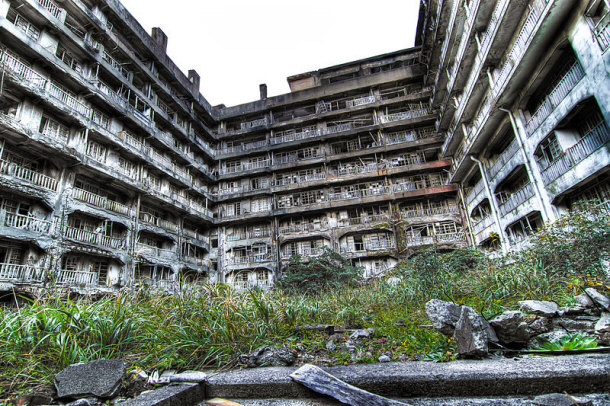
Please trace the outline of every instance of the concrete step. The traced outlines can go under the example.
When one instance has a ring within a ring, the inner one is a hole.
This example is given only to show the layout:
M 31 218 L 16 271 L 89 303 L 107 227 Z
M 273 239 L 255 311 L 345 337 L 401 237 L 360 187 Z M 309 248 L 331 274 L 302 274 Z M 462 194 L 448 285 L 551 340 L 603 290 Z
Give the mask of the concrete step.
M 556 399 L 549 399 L 546 403 L 542 397 L 510 397 L 488 398 L 465 398 L 445 397 L 443 398 L 420 398 L 394 399 L 412 406 L 443 406 L 447 405 L 456 406 L 535 406 L 541 405 L 550 406 L 561 406 Z M 232 401 L 240 404 L 244 406 L 340 406 L 344 404 L 328 399 L 229 399 Z M 588 395 L 576 395 L 575 398 L 581 401 L 590 402 L 590 406 L 606 406 L 610 405 L 610 394 L 590 394 Z M 206 406 L 205 401 L 197 406 Z M 570 400 L 564 395 L 566 401 Z M 565 404 L 573 406 L 573 403 Z
M 610 393 L 610 354 L 586 354 L 551 357 L 527 356 L 516 358 L 494 358 L 480 361 L 464 360 L 445 363 L 411 362 L 355 365 L 322 368 L 336 377 L 360 388 L 385 397 L 400 399 L 414 405 L 432 404 L 481 405 L 527 404 L 531 403 L 518 403 L 518 399 L 528 402 L 529 397 L 553 393 L 587 394 L 600 393 Z M 246 405 L 338 405 L 292 381 L 288 376 L 298 367 L 271 367 L 267 368 L 247 369 L 210 374 L 206 383 L 206 399 L 218 397 L 233 400 Z

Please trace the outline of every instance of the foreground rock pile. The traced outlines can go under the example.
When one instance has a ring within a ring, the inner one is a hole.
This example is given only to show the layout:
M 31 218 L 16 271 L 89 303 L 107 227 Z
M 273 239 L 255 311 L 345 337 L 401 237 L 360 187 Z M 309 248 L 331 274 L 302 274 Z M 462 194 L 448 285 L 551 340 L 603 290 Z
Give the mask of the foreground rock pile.
M 537 347 L 543 343 L 557 341 L 567 334 L 581 333 L 585 337 L 594 337 L 596 343 L 602 346 L 610 346 L 610 298 L 602 294 L 591 287 L 575 298 L 577 305 L 569 307 L 559 307 L 555 302 L 527 300 L 520 302 L 520 311 L 507 311 L 488 321 L 470 307 L 435 299 L 426 303 L 426 311 L 434 329 L 456 340 L 459 355 L 464 358 L 482 358 L 488 355 L 490 348 L 505 349 L 512 350 Z

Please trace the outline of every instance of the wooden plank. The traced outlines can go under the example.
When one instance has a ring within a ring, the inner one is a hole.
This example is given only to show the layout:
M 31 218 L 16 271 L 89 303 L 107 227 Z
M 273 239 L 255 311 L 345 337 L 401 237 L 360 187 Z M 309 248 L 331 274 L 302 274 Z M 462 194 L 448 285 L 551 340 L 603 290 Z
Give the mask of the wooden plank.
M 406 404 L 379 396 L 363 390 L 349 384 L 327 373 L 318 367 L 308 364 L 306 364 L 290 375 L 293 380 L 316 392 L 330 396 L 346 404 L 353 406 L 405 406 Z

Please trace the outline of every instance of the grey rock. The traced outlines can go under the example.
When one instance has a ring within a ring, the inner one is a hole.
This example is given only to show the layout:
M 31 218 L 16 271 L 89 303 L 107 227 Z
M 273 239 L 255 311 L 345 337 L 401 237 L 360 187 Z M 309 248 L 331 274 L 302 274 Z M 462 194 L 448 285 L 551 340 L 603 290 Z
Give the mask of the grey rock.
M 544 317 L 540 317 L 531 321 L 528 325 L 530 331 L 530 335 L 537 335 L 547 333 L 553 330 L 553 326 L 552 319 Z
M 99 402 L 97 398 L 82 398 L 84 399 L 79 399 L 75 401 L 69 403 L 64 406 L 94 406 L 98 405 Z
M 538 347 L 545 342 L 549 341 L 553 342 L 554 341 L 558 341 L 562 338 L 569 333 L 564 330 L 554 330 L 537 336 L 530 340 L 527 345 L 528 348 Z
M 351 339 L 356 339 L 367 338 L 371 336 L 374 331 L 374 330 L 370 328 L 368 329 L 358 330 L 352 333 L 350 336 Z
M 585 293 L 592 299 L 594 303 L 600 306 L 607 311 L 610 312 L 610 298 L 600 293 L 600 292 L 593 288 L 589 288 L 585 290 Z
M 589 400 L 579 398 L 572 396 L 568 396 L 564 394 L 556 393 L 546 395 L 536 396 L 532 401 L 532 405 L 539 406 L 572 406 L 576 405 L 583 406 L 593 405 L 593 403 Z
M 428 318 L 431 320 L 433 328 L 439 331 L 446 336 L 453 336 L 455 329 L 460 317 L 462 306 L 456 304 L 451 302 L 444 301 L 437 299 L 432 299 L 426 303 L 425 307 Z
M 563 317 L 552 319 L 553 326 L 555 330 L 561 328 L 571 332 L 580 331 L 593 331 L 596 322 L 596 318 L 582 318 L 582 319 Z
M 457 346 L 457 350 L 460 356 L 464 358 L 482 358 L 488 355 L 489 327 L 489 323 L 474 311 L 471 307 L 463 306 L 461 312 L 458 322 L 455 329 L 454 336 Z
M 521 310 L 526 313 L 531 314 L 548 317 L 554 317 L 558 312 L 559 308 L 557 304 L 553 302 L 547 301 L 526 300 L 518 302 L 521 307 Z
M 173 382 L 187 382 L 196 383 L 205 382 L 207 375 L 206 373 L 198 371 L 187 371 L 171 376 L 170 381 Z
M 383 355 L 379 357 L 378 361 L 382 363 L 389 362 L 391 361 L 391 359 L 390 357 L 386 355 Z
M 578 305 L 580 306 L 564 307 L 560 307 L 558 311 L 558 315 L 560 316 L 571 315 L 577 315 L 584 314 L 586 310 L 587 309 L 583 306 Z
M 601 317 L 597 322 L 594 327 L 595 331 L 595 333 L 599 334 L 606 333 L 610 333 L 610 313 L 603 313 Z
M 332 351 L 336 350 L 337 347 L 335 343 L 331 340 L 326 343 L 326 348 L 328 351 Z
M 523 313 L 519 311 L 507 311 L 498 316 L 490 321 L 490 323 L 501 343 L 508 344 L 516 343 L 519 344 L 525 344 L 530 339 L 531 335 Z
M 239 356 L 239 362 L 248 366 L 248 367 L 269 366 L 290 366 L 296 361 L 297 355 L 296 351 L 285 347 L 279 348 L 272 348 L 268 346 L 262 346 L 253 351 L 252 353 Z
M 597 333 L 596 336 L 597 336 L 596 341 L 599 345 L 606 346 L 610 346 L 610 332 L 605 332 L 607 333 Z
M 114 397 L 120 388 L 122 380 L 126 371 L 126 362 L 119 360 L 98 360 L 85 363 L 71 365 L 55 375 L 55 383 L 58 398 L 71 398 L 96 397 L 104 399 Z
M 575 300 L 576 300 L 578 304 L 586 308 L 590 308 L 594 307 L 594 303 L 590 297 L 585 293 L 575 296 Z

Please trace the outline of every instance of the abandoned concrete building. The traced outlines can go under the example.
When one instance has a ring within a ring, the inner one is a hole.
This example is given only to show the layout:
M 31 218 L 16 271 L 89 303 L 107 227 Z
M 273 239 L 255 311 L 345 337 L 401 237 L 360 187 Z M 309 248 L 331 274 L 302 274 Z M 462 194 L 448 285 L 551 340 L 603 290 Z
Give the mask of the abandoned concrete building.
M 472 245 L 504 250 L 513 249 L 540 224 L 554 220 L 574 202 L 583 197 L 610 198 L 610 128 L 610 41 L 608 1 L 538 0 L 430 0 L 421 3 L 416 47 L 289 77 L 290 93 L 268 98 L 265 84 L 260 86 L 260 100 L 232 107 L 211 106 L 200 93 L 200 78 L 193 69 L 185 76 L 166 54 L 168 38 L 158 27 L 149 35 L 117 0 L 0 0 L 0 292 L 19 286 L 54 286 L 66 289 L 106 291 L 148 285 L 172 291 L 202 281 L 225 282 L 239 289 L 272 286 L 294 253 L 306 261 L 328 247 L 351 259 L 370 278 L 396 265 L 398 258 L 435 243 L 447 249 Z

